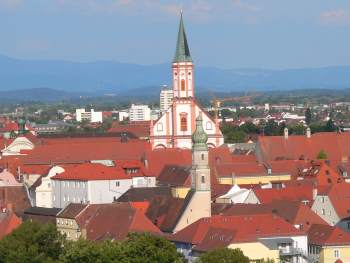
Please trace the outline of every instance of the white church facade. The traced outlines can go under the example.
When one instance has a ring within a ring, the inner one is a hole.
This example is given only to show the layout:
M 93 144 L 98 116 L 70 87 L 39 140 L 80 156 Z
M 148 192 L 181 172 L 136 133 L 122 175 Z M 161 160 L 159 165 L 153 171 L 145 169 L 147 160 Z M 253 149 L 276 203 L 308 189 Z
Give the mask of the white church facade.
M 158 148 L 185 148 L 190 149 L 192 145 L 191 137 L 195 130 L 196 126 L 196 119 L 201 113 L 203 121 L 203 128 L 208 136 L 208 141 L 207 143 L 209 147 L 218 147 L 224 143 L 224 139 L 219 127 L 219 123 L 211 118 L 198 104 L 195 98 L 194 71 L 194 65 L 190 53 L 185 32 L 182 16 L 181 16 L 176 51 L 172 66 L 173 90 L 174 96 L 172 105 L 158 120 L 151 122 L 150 133 L 150 139 L 153 149 Z

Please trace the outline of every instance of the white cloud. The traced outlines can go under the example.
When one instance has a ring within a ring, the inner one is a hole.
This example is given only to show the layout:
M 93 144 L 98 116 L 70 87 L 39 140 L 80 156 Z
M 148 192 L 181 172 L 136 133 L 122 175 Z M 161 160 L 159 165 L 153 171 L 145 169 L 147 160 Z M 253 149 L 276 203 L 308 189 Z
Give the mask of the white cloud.
M 328 24 L 350 24 L 350 10 L 342 9 L 337 9 L 335 10 L 331 10 L 323 12 L 320 15 L 321 22 Z

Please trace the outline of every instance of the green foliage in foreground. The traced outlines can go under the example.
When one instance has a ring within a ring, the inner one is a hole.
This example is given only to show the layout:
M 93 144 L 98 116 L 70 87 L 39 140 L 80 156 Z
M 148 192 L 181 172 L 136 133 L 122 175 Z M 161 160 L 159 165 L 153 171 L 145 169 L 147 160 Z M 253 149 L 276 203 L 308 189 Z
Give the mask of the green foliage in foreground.
M 240 249 L 219 248 L 221 249 L 219 249 L 213 250 L 209 252 L 203 254 L 199 257 L 198 262 L 199 263 L 211 263 L 213 262 L 218 263 L 222 262 L 229 263 L 249 263 L 250 261 L 248 257 L 246 257 Z
M 23 224 L 11 234 L 7 236 L 0 241 L 0 263 L 118 263 L 149 263 L 153 262 L 166 263 L 179 263 L 184 262 L 183 258 L 176 250 L 175 246 L 163 238 L 152 236 L 148 234 L 138 234 L 134 233 L 130 234 L 126 240 L 122 242 L 103 241 L 99 242 L 95 242 L 84 240 L 80 240 L 76 242 L 66 241 L 62 235 L 58 233 L 55 226 L 49 224 L 43 225 L 27 221 Z

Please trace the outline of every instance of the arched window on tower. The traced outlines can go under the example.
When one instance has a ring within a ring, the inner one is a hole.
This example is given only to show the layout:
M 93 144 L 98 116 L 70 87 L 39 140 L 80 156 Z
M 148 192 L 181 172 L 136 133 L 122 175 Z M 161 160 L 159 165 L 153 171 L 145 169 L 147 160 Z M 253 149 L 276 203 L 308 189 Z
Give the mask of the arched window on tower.
M 184 132 L 187 131 L 187 114 L 185 113 L 181 114 L 180 115 L 180 130 Z
M 186 89 L 185 81 L 183 78 L 181 81 L 181 91 L 185 91 Z

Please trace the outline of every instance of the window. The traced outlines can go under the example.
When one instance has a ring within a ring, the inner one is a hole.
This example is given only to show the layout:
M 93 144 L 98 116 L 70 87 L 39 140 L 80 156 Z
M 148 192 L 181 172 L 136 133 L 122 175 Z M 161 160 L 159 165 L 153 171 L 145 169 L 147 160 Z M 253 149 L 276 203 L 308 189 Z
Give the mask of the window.
M 350 222 L 347 222 L 347 228 L 350 229 Z
M 59 218 L 58 220 L 57 218 L 57 224 L 61 223 L 60 222 Z
M 205 176 L 201 176 L 201 183 L 203 183 L 204 185 L 205 181 Z
M 163 124 L 162 123 L 158 123 L 157 126 L 157 131 L 163 131 Z
M 325 198 L 323 196 L 322 198 L 322 203 L 326 202 L 325 201 Z
M 181 127 L 180 128 L 182 132 L 183 130 L 183 132 L 187 131 L 187 116 L 183 115 L 180 117 L 180 123 Z
M 47 185 L 49 189 L 51 186 L 51 184 L 49 183 Z
M 322 209 L 322 213 L 321 211 L 322 215 L 325 215 L 325 209 Z
M 207 122 L 206 125 L 206 130 L 212 130 L 212 123 L 211 122 Z
M 118 180 L 116 183 L 116 187 L 119 187 L 120 186 L 120 182 Z
M 185 91 L 186 87 L 185 88 L 186 84 L 185 86 L 185 81 L 183 78 L 181 81 L 181 91 Z
M 339 250 L 335 249 L 337 250 L 334 250 L 334 256 L 337 260 L 340 256 L 340 254 Z
M 201 154 L 201 159 L 204 160 L 205 159 L 205 155 L 203 154 Z

